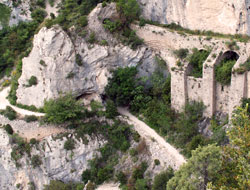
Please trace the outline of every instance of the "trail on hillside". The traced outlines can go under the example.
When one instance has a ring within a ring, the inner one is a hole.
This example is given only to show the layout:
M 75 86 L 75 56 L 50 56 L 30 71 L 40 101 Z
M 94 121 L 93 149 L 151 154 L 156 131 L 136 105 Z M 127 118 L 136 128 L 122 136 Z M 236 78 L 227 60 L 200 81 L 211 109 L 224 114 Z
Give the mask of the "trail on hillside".
M 161 150 L 163 150 L 164 156 L 162 153 L 162 157 L 166 159 L 166 160 L 172 168 L 176 170 L 184 163 L 186 163 L 186 161 L 183 155 L 180 154 L 177 149 L 168 143 L 159 135 L 151 128 L 146 124 L 138 119 L 127 110 L 127 109 L 119 107 L 118 110 L 119 113 L 127 117 L 128 121 L 129 121 L 133 124 L 135 129 L 143 138 L 152 139 L 157 142 L 160 147 Z
M 42 113 L 34 112 L 19 108 L 10 104 L 7 98 L 8 95 L 10 90 L 10 87 L 6 88 L 1 91 L 0 92 L 0 109 L 6 109 L 7 105 L 8 106 L 12 107 L 15 111 L 21 115 L 34 115 L 40 117 L 40 116 L 44 116 L 44 113 Z

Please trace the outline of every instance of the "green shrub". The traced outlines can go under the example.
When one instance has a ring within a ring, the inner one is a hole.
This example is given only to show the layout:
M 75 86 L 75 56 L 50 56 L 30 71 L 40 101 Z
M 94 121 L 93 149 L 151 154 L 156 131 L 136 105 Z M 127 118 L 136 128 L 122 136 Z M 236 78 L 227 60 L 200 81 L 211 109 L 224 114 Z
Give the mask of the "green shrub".
M 155 158 L 154 163 L 156 166 L 160 165 L 160 162 L 157 158 L 156 160 Z
M 39 62 L 42 66 L 46 67 L 47 66 L 44 60 L 40 60 L 40 62 Z
M 65 141 L 64 145 L 64 149 L 69 150 L 73 150 L 75 147 L 75 141 L 72 139 L 67 139 L 69 140 Z
M 49 3 L 51 7 L 54 7 L 54 1 L 56 0 L 49 0 Z
M 125 185 L 127 182 L 127 177 L 121 170 L 120 172 L 116 174 L 116 178 L 118 182 L 122 185 Z
M 78 21 L 78 25 L 82 27 L 84 27 L 88 25 L 88 19 L 86 15 L 84 15 L 80 17 Z
M 145 179 L 138 179 L 137 181 L 136 179 L 135 188 L 137 190 L 149 190 L 149 188 L 147 184 L 147 180 Z
M 239 46 L 238 46 L 236 41 L 228 41 L 227 40 L 226 45 L 230 50 L 239 50 Z
M 41 23 L 47 15 L 46 11 L 42 9 L 38 8 L 39 9 L 35 9 L 31 14 L 32 19 L 36 20 L 38 23 Z
M 129 24 L 130 23 L 134 21 L 132 20 L 138 19 L 140 15 L 140 7 L 136 0 L 118 0 L 117 5 L 117 9 L 121 16 L 125 18 L 125 22 Z
M 28 81 L 28 85 L 26 85 L 26 87 L 30 87 L 34 85 L 37 85 L 38 83 L 37 78 L 35 76 L 31 76 L 29 80 Z
M 132 174 L 132 178 L 136 180 L 139 179 L 143 179 L 144 173 L 148 167 L 147 163 L 146 162 L 142 162 L 140 165 L 134 168 Z
M 6 26 L 8 26 L 10 17 L 11 15 L 11 9 L 7 6 L 1 3 L 0 4 L 0 16 L 1 14 L 0 20 L 0 24 L 5 27 Z
M 174 54 L 180 59 L 185 59 L 187 56 L 189 52 L 188 49 L 180 48 L 182 49 L 176 50 L 175 49 Z
M 232 70 L 233 67 L 236 62 L 236 60 L 228 60 L 226 59 L 224 60 L 219 64 L 215 66 L 215 77 L 216 81 L 222 84 L 222 85 L 226 85 L 230 84 L 231 80 Z
M 37 6 L 39 6 L 43 8 L 45 8 L 45 0 L 37 0 L 36 2 Z
M 7 124 L 3 126 L 5 130 L 8 134 L 12 135 L 14 132 L 10 124 Z
M 84 115 L 84 113 L 82 112 L 84 109 L 80 104 L 72 95 L 73 94 L 67 94 L 64 96 L 61 95 L 58 99 L 52 100 L 54 99 L 46 100 L 44 104 L 45 117 L 45 121 L 55 124 L 61 124 L 67 122 L 72 122 L 83 117 Z
M 107 2 L 105 1 L 102 2 L 102 7 L 106 7 L 107 6 Z
M 34 145 L 38 143 L 38 142 L 35 138 L 31 138 L 30 140 L 30 144 Z
M 146 20 L 144 18 L 140 18 L 139 22 L 139 26 L 142 27 L 146 25 Z
M 100 45 L 104 46 L 108 46 L 108 42 L 106 40 L 102 40 L 100 43 Z
M 75 75 L 76 74 L 72 71 L 67 74 L 66 79 L 72 79 Z
M 233 71 L 236 72 L 238 74 L 243 74 L 247 71 L 250 71 L 250 56 L 245 63 L 241 64 L 240 64 L 239 68 L 238 68 L 235 70 Z
M 34 115 L 29 115 L 31 116 L 25 116 L 24 120 L 29 123 L 29 122 L 33 122 L 38 120 L 38 117 Z
M 91 43 L 92 44 L 96 42 L 95 33 L 93 32 L 92 31 L 89 37 L 88 42 L 89 43 Z
M 174 176 L 174 172 L 172 168 L 168 168 L 166 171 L 162 172 L 155 176 L 152 187 L 152 190 L 166 190 L 166 186 L 168 181 Z
M 10 120 L 15 120 L 17 118 L 17 114 L 15 110 L 14 110 L 9 106 L 7 106 L 5 110 L 1 110 L 0 113 L 1 114 L 8 118 Z
M 210 53 L 210 51 L 204 50 L 200 50 L 199 52 L 199 50 L 195 48 L 191 51 L 193 51 L 192 54 L 189 59 L 189 63 L 192 67 L 192 69 L 191 73 L 188 74 L 191 76 L 193 76 L 197 78 L 202 77 L 203 68 L 203 64 L 209 55 Z
M 106 29 L 112 33 L 121 29 L 122 24 L 121 23 L 119 20 L 115 21 L 114 22 L 108 19 L 104 20 L 104 21 L 103 25 L 105 29 Z
M 133 148 L 129 150 L 129 154 L 134 157 L 135 156 L 138 154 L 137 150 Z
M 31 158 L 31 164 L 33 167 L 34 168 L 39 167 L 42 163 L 41 159 L 39 155 L 33 155 Z
M 82 58 L 80 54 L 76 54 L 76 62 L 78 66 L 83 66 Z
M 107 100 L 106 111 L 105 113 L 106 117 L 112 119 L 119 115 L 118 110 L 117 112 L 117 108 L 115 104 L 112 100 Z

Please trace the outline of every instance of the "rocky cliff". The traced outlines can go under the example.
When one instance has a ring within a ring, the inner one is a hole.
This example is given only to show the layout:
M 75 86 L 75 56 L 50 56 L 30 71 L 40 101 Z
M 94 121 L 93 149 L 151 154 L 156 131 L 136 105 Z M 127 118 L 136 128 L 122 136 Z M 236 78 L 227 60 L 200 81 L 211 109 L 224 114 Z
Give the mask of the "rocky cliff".
M 231 0 L 209 0 L 211 1 L 203 0 L 137 0 L 141 4 L 143 16 L 150 20 L 156 21 L 167 24 L 171 23 L 175 23 L 187 28 L 194 30 L 210 30 L 215 32 L 235 34 L 237 33 L 246 34 L 250 35 L 250 27 L 249 12 L 250 0 L 237 0 L 239 1 Z
M 81 174 L 88 166 L 87 160 L 92 159 L 97 152 L 95 150 L 99 148 L 104 142 L 91 139 L 88 144 L 84 144 L 81 140 L 76 139 L 71 135 L 61 138 L 56 139 L 51 136 L 47 137 L 38 144 L 32 147 L 31 154 L 30 158 L 26 153 L 18 162 L 22 166 L 16 167 L 11 154 L 15 145 L 12 138 L 2 129 L 0 129 L 0 154 L 1 152 L 0 161 L 0 189 L 5 190 L 15 190 L 17 185 L 24 189 L 29 189 L 30 184 L 33 183 L 39 189 L 43 189 L 43 184 L 48 184 L 51 179 L 55 179 L 65 181 L 81 181 Z M 75 139 L 75 149 L 71 151 L 64 150 L 64 144 L 68 137 Z M 42 165 L 34 168 L 31 164 L 31 159 L 35 154 L 40 156 Z
M 97 41 L 104 39 L 111 45 L 103 46 L 98 44 L 98 42 L 94 44 L 87 43 L 88 37 L 83 38 L 78 36 L 71 37 L 57 25 L 49 29 L 43 27 L 34 38 L 33 44 L 33 48 L 29 56 L 23 59 L 22 75 L 19 80 L 19 87 L 17 91 L 18 103 L 29 105 L 34 105 L 38 107 L 42 106 L 45 99 L 53 98 L 57 97 L 60 93 L 71 92 L 76 96 L 89 95 L 91 94 L 99 96 L 103 91 L 111 70 L 118 67 L 133 66 L 142 63 L 141 69 L 144 64 L 153 63 L 147 70 L 155 67 L 154 54 L 145 47 L 134 50 L 117 42 L 115 38 L 102 27 L 102 20 L 98 20 L 97 17 L 105 19 L 113 16 L 115 11 L 115 4 L 112 4 L 102 9 L 100 4 L 89 16 L 89 24 L 88 33 L 95 31 Z M 28 81 L 34 75 L 37 79 L 37 85 L 29 86 Z

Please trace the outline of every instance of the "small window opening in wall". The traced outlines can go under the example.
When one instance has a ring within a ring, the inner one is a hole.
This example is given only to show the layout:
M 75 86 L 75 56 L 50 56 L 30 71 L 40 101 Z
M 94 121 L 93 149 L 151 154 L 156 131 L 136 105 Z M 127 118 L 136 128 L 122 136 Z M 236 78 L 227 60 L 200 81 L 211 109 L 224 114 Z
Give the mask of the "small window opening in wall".
M 224 86 L 221 86 L 221 90 L 223 93 L 224 90 Z
M 201 88 L 201 86 L 199 82 L 198 84 L 198 88 Z

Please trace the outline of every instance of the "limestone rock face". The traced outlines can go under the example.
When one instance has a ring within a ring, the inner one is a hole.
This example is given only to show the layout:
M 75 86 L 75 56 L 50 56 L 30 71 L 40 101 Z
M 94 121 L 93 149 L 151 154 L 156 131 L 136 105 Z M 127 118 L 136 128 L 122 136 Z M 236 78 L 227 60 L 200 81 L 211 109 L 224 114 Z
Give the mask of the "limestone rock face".
M 88 145 L 83 144 L 81 140 L 77 140 L 74 136 L 70 135 L 61 139 L 57 139 L 50 136 L 41 141 L 37 146 L 32 148 L 31 157 L 34 155 L 39 155 L 42 161 L 42 165 L 38 167 L 34 168 L 31 164 L 31 158 L 25 155 L 18 161 L 21 163 L 21 167 L 17 168 L 14 162 L 11 157 L 12 149 L 14 145 L 9 143 L 10 139 L 6 132 L 2 129 L 0 129 L 0 185 L 0 189 L 5 190 L 15 190 L 17 183 L 21 185 L 22 189 L 27 190 L 29 189 L 29 183 L 33 182 L 37 189 L 42 190 L 44 184 L 48 184 L 50 180 L 61 180 L 65 182 L 74 181 L 81 181 L 81 175 L 83 171 L 87 169 L 88 165 L 88 160 L 91 160 L 97 153 L 96 149 L 97 149 L 104 144 L 104 142 L 96 139 L 89 139 Z M 73 138 L 75 142 L 75 149 L 71 151 L 64 150 L 64 144 L 67 138 Z
M 17 102 L 26 105 L 35 105 L 37 108 L 43 106 L 44 100 L 57 97 L 62 93 L 72 92 L 76 96 L 85 96 L 93 95 L 98 100 L 103 91 L 112 70 L 118 67 L 135 66 L 140 62 L 142 70 L 146 72 L 141 72 L 144 76 L 151 73 L 145 70 L 155 69 L 154 53 L 144 46 L 141 47 L 136 50 L 133 50 L 127 46 L 122 45 L 114 36 L 103 28 L 102 20 L 98 20 L 98 17 L 111 19 L 117 16 L 115 6 L 115 4 L 111 4 L 102 9 L 101 4 L 89 15 L 89 34 L 94 31 L 98 42 L 105 38 L 109 46 L 102 46 L 97 43 L 91 45 L 87 41 L 88 37 L 84 38 L 74 35 L 71 37 L 58 26 L 48 29 L 44 27 L 39 32 L 34 38 L 33 44 L 33 48 L 29 56 L 23 59 L 22 74 L 19 80 L 19 86 L 17 90 Z M 34 75 L 37 79 L 37 85 L 28 86 L 28 81 Z M 150 61 L 152 64 L 151 68 L 143 67 L 144 63 L 148 65 Z M 81 59 L 80 63 L 75 60 Z
M 246 34 L 250 34 L 249 8 L 250 2 L 249 0 L 237 0 L 239 1 L 231 0 L 209 0 L 211 1 L 203 0 L 137 0 L 141 4 L 143 16 L 150 20 L 156 21 L 167 24 L 172 23 L 180 24 L 181 26 L 195 30 L 195 29 L 202 30 L 210 30 L 215 32 L 236 34 L 237 33 Z

